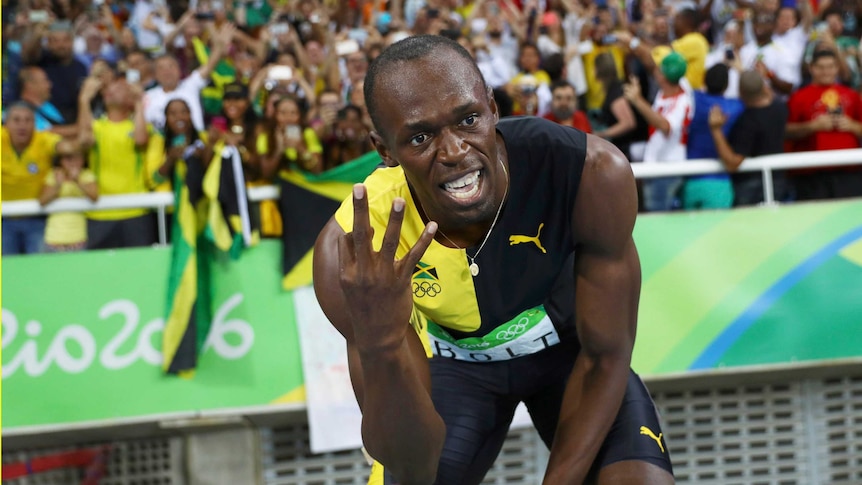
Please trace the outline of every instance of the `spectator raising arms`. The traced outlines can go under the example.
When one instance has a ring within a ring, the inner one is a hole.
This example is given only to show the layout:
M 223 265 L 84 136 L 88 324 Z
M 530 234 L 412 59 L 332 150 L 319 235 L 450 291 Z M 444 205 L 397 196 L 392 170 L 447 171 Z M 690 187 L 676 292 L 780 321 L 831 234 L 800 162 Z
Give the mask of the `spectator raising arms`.
M 98 181 L 99 193 L 103 195 L 147 192 L 146 176 L 143 159 L 150 134 L 144 119 L 141 90 L 122 79 L 113 81 L 103 92 L 107 113 L 94 121 L 90 108 L 90 101 L 102 87 L 100 80 L 90 77 L 81 89 L 79 112 L 79 129 L 83 146 L 90 149 L 90 163 Z M 88 214 L 88 249 L 103 249 L 151 245 L 156 242 L 155 223 L 152 213 L 143 209 L 119 209 L 93 212 Z
M 691 94 L 680 85 L 686 70 L 686 63 L 682 56 L 675 52 L 669 52 L 653 62 L 657 67 L 653 73 L 661 90 L 652 105 L 643 98 L 639 81 L 633 75 L 624 89 L 624 95 L 642 115 L 650 125 L 651 134 L 645 148 L 644 163 L 672 162 L 685 160 L 688 131 L 693 105 Z M 644 208 L 648 211 L 666 211 L 674 208 L 677 192 L 682 183 L 682 177 L 661 177 L 643 182 Z
M 191 109 L 193 123 L 198 132 L 205 129 L 202 104 L 200 93 L 207 84 L 212 71 L 225 53 L 235 31 L 235 27 L 230 24 L 224 24 L 217 32 L 213 40 L 213 47 L 206 64 L 193 71 L 188 77 L 182 80 L 180 66 L 176 58 L 168 54 L 163 55 L 155 60 L 155 76 L 158 86 L 147 91 L 144 102 L 146 123 L 151 123 L 156 129 L 162 129 L 164 124 L 164 111 L 168 101 L 178 98 L 183 99 Z

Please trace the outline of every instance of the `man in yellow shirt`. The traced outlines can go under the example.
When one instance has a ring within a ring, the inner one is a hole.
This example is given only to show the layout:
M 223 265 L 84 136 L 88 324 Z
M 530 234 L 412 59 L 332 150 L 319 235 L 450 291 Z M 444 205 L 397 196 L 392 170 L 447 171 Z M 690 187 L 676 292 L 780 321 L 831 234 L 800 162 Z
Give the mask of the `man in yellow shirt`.
M 82 144 L 90 150 L 89 162 L 98 182 L 98 193 L 103 195 L 141 193 L 148 192 L 144 156 L 149 139 L 149 127 L 144 119 L 141 90 L 120 79 L 109 84 L 103 92 L 107 113 L 94 121 L 89 103 L 102 86 L 99 80 L 91 77 L 86 80 L 81 90 L 79 102 L 79 123 Z M 145 209 L 116 209 L 88 213 L 88 249 L 102 249 L 145 246 L 156 243 L 156 224 L 152 212 Z
M 705 37 L 697 31 L 698 21 L 698 13 L 694 10 L 689 8 L 678 11 L 674 17 L 674 29 L 677 39 L 671 42 L 672 49 L 681 55 L 686 62 L 687 68 L 685 77 L 690 87 L 697 90 L 703 88 L 705 79 L 705 63 L 709 50 L 709 44 Z M 631 51 L 644 65 L 647 72 L 654 72 L 656 65 L 652 56 L 662 57 L 652 51 L 656 46 L 651 45 L 646 41 L 632 35 L 626 31 L 616 32 L 617 42 L 628 47 Z
M 59 135 L 49 132 L 35 132 L 35 114 L 32 108 L 24 103 L 15 103 L 8 109 L 5 123 L 2 129 L 2 201 L 30 199 L 38 199 L 43 181 L 51 167 L 56 145 L 61 139 Z M 2 220 L 2 255 L 29 254 L 41 252 L 46 219 L 42 216 L 35 217 L 7 217 Z

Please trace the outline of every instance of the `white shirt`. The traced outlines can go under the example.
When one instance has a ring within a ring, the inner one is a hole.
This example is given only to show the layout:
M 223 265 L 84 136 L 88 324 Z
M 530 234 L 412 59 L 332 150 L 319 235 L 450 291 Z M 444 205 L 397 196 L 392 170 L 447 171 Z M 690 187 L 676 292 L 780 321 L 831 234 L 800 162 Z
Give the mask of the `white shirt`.
M 562 24 L 564 31 L 567 48 L 573 50 L 567 53 L 568 60 L 566 73 L 568 82 L 574 86 L 578 96 L 582 95 L 586 93 L 588 88 L 582 57 L 583 55 L 592 51 L 593 47 L 593 43 L 589 40 L 581 42 L 580 37 L 581 32 L 586 20 L 569 13 L 564 18 Z
M 670 130 L 667 136 L 660 130 L 653 130 L 646 144 L 643 160 L 646 163 L 673 162 L 686 160 L 687 154 L 686 149 L 688 129 L 693 113 L 693 101 L 690 91 L 684 90 L 675 96 L 665 97 L 660 91 L 653 103 L 652 108 L 669 122 Z
M 719 45 L 709 52 L 705 60 L 705 68 L 707 71 L 714 66 L 725 62 L 725 51 L 728 47 L 726 44 Z M 724 94 L 725 97 L 734 99 L 739 97 L 738 89 L 740 72 L 728 65 L 728 84 Z
M 760 48 L 755 41 L 744 45 L 740 51 L 742 66 L 746 70 L 753 69 L 758 59 L 781 80 L 792 84 L 795 89 L 802 83 L 802 52 L 786 45 L 774 41 Z
M 503 60 L 498 57 L 494 57 L 483 51 L 479 51 L 476 55 L 477 65 L 484 78 L 487 85 L 493 88 L 499 88 L 506 84 L 513 76 L 511 67 Z
M 165 92 L 161 86 L 157 86 L 147 91 L 144 97 L 144 112 L 145 120 L 159 130 L 163 129 L 165 121 L 165 107 L 173 99 L 183 99 L 189 107 L 193 124 L 196 130 L 201 131 L 205 130 L 202 105 L 200 97 L 201 90 L 206 86 L 207 81 L 202 78 L 199 72 L 196 70 L 180 82 L 176 89 L 170 92 Z

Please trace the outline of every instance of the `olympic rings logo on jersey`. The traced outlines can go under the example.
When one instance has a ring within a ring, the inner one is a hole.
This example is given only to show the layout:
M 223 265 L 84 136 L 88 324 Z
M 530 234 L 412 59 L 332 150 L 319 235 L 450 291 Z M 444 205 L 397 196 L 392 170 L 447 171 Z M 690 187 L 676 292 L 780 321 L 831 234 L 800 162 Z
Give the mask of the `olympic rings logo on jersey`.
M 423 281 L 413 281 L 412 284 L 413 293 L 417 298 L 421 298 L 425 296 L 434 297 L 438 295 L 442 290 L 441 286 L 437 282 Z
M 520 319 L 515 323 L 497 333 L 496 338 L 501 340 L 508 341 L 513 339 L 524 333 L 529 323 L 529 319 L 525 317 Z

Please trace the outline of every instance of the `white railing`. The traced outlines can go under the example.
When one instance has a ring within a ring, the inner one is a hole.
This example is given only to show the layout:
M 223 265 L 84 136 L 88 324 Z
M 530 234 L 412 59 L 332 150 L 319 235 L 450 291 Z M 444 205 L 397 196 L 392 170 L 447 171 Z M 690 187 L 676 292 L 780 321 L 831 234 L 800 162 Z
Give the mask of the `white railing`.
M 35 199 L 29 200 L 2 202 L 2 217 L 14 217 L 38 215 L 67 211 L 94 211 L 114 209 L 141 208 L 152 209 L 157 212 L 160 244 L 166 244 L 166 208 L 173 206 L 173 194 L 168 192 L 145 193 L 104 196 L 94 203 L 84 198 L 64 198 L 54 201 L 43 207 Z M 761 172 L 764 183 L 764 200 L 766 204 L 775 204 L 772 175 L 773 171 L 778 170 L 835 166 L 862 165 L 862 149 L 847 149 L 843 150 L 778 154 L 746 159 L 739 169 L 740 172 Z M 724 165 L 717 160 L 705 159 L 697 159 L 677 162 L 657 163 L 650 164 L 636 163 L 631 165 L 636 178 L 641 179 L 674 176 L 688 176 L 727 173 Z M 278 188 L 274 186 L 249 188 L 249 200 L 256 201 L 278 198 Z

